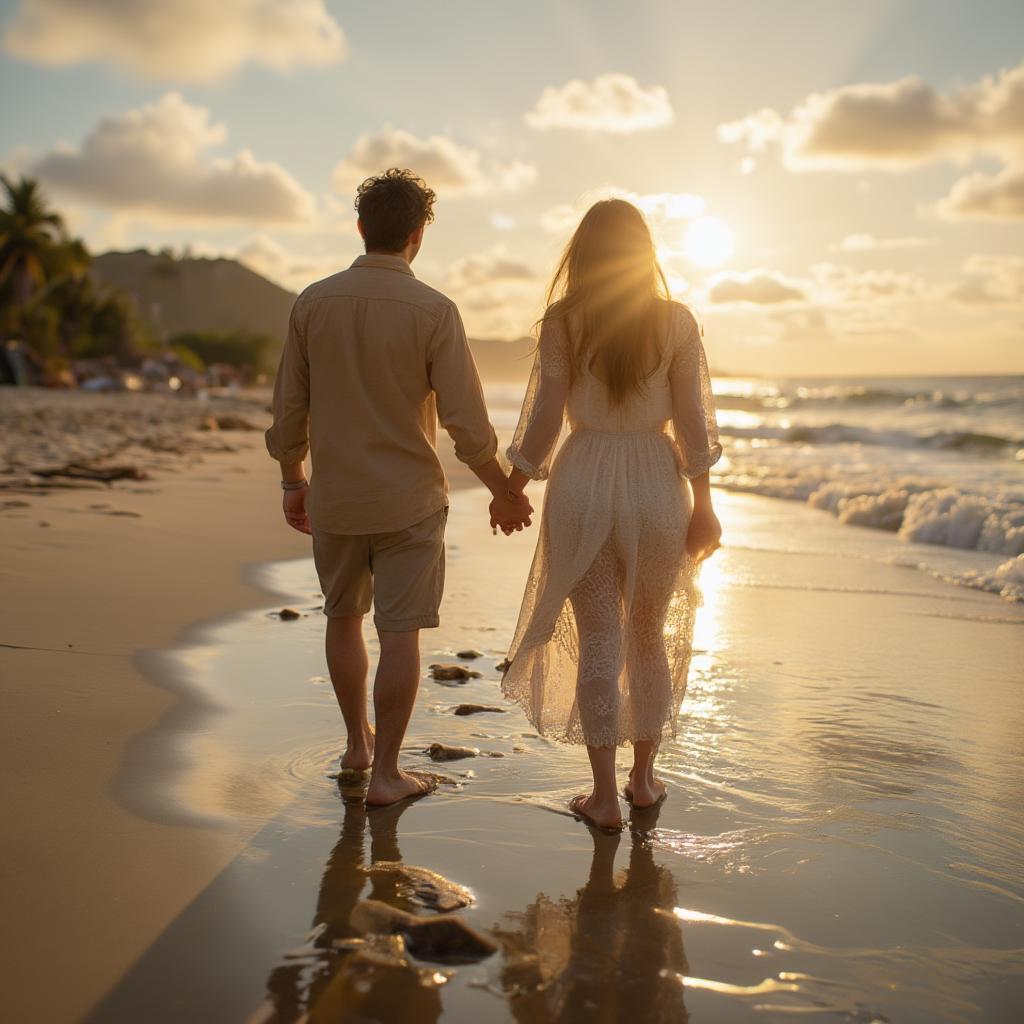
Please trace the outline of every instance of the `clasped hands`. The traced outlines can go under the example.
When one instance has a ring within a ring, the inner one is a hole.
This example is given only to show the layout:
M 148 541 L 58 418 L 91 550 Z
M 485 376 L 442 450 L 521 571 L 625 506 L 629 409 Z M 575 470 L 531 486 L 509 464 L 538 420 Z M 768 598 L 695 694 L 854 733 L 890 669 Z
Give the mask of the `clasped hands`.
M 516 492 L 509 488 L 505 492 L 494 497 L 489 506 L 490 524 L 494 533 L 500 528 L 506 536 L 531 525 L 531 517 L 534 511 L 525 494 Z

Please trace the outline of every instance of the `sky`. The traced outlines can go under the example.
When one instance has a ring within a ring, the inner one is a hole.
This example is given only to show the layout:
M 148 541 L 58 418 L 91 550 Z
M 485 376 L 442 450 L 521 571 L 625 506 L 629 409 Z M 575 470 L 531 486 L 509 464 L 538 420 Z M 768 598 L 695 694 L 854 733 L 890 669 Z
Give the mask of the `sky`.
M 230 255 L 293 291 L 347 266 L 362 251 L 351 201 L 358 181 L 391 165 L 408 166 L 437 191 L 436 216 L 413 267 L 418 277 L 456 299 L 472 336 L 515 339 L 536 321 L 558 255 L 590 201 L 612 194 L 633 200 L 648 216 L 674 297 L 691 305 L 703 324 L 710 363 L 724 372 L 797 375 L 1024 373 L 1024 5 L 1017 0 L 814 0 L 679 2 L 393 0 L 388 5 L 297 0 L 0 0 L 0 167 L 39 178 L 52 202 L 92 250 L 172 247 L 198 255 Z

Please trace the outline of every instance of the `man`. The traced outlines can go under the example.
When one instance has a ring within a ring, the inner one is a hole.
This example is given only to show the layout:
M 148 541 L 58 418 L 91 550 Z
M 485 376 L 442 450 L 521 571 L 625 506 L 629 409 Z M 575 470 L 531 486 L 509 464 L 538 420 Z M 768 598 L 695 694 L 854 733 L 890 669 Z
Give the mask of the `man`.
M 361 184 L 357 194 L 358 228 L 367 249 L 349 268 L 307 287 L 294 304 L 274 388 L 272 425 L 265 434 L 268 453 L 280 462 L 286 522 L 312 537 L 313 557 L 325 598 L 327 663 L 348 733 L 342 768 L 372 769 L 365 802 L 380 806 L 431 791 L 431 778 L 400 770 L 398 758 L 420 679 L 419 629 L 436 627 L 444 580 L 444 532 L 448 508 L 446 478 L 434 447 L 438 418 L 454 441 L 456 454 L 490 490 L 492 525 L 508 530 L 530 525 L 531 506 L 507 489 L 507 479 L 496 459 L 497 442 L 458 309 L 448 298 L 417 280 L 410 267 L 433 215 L 434 192 L 408 170 L 392 169 Z M 367 718 L 367 655 L 361 624 L 372 603 L 381 653 L 373 688 L 376 735 Z M 307 452 L 315 470 L 309 483 L 303 472 Z

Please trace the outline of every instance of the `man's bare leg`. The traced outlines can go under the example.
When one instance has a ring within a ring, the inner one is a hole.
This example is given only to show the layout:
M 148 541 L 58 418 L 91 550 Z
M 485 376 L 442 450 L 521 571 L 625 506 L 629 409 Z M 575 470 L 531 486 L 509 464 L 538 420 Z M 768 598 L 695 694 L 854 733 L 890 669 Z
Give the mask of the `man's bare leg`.
M 420 674 L 419 630 L 400 632 L 378 631 L 381 652 L 374 684 L 374 700 L 376 733 L 375 754 L 366 800 L 367 805 L 385 805 L 429 791 L 430 786 L 424 777 L 402 771 L 399 766 L 399 754 L 418 689 Z
M 333 687 L 347 730 L 347 746 L 341 761 L 341 767 L 351 769 L 368 769 L 373 761 L 374 735 L 367 716 L 367 689 L 368 655 L 363 637 L 361 616 L 328 617 L 326 636 L 326 657 Z

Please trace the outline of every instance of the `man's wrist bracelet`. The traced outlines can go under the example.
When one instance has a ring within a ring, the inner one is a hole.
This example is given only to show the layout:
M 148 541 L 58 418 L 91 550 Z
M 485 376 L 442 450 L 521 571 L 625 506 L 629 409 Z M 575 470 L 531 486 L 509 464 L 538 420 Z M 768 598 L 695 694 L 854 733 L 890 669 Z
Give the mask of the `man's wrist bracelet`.
M 283 490 L 296 490 L 301 488 L 307 486 L 308 482 L 304 477 L 302 480 L 294 481 L 289 481 L 281 480 L 281 486 Z

